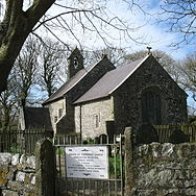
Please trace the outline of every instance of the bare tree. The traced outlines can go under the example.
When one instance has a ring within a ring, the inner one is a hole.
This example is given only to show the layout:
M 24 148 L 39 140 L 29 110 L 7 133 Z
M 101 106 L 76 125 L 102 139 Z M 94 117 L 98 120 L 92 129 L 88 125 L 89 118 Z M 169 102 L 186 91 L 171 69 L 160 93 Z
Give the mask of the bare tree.
M 11 69 L 28 35 L 32 32 L 36 35 L 43 41 L 44 41 L 41 36 L 37 31 L 40 27 L 43 27 L 58 40 L 62 42 L 62 36 L 57 35 L 54 30 L 59 29 L 63 30 L 64 36 L 71 40 L 75 39 L 79 44 L 78 33 L 87 33 L 92 35 L 93 32 L 97 33 L 94 35 L 108 45 L 112 44 L 105 38 L 112 35 L 108 33 L 108 29 L 118 32 L 120 35 L 120 39 L 126 35 L 127 38 L 134 40 L 130 33 L 133 29 L 124 21 L 116 16 L 111 14 L 111 12 L 107 10 L 107 4 L 113 0 L 92 0 L 88 1 L 84 0 L 63 0 L 65 1 L 57 0 L 32 0 L 25 8 L 24 4 L 28 0 L 5 0 L 6 8 L 3 20 L 0 24 L 0 76 L 1 80 L 0 85 L 0 93 L 6 89 L 6 82 Z M 132 0 L 130 1 L 121 0 L 131 7 L 133 6 L 138 9 L 142 8 Z M 79 31 L 74 28 L 80 27 Z M 116 39 L 115 32 L 113 38 Z M 52 5 L 53 9 L 49 10 Z M 72 43 L 65 44 L 68 46 Z
M 50 96 L 51 96 L 59 85 L 60 85 L 62 81 L 62 77 L 64 77 L 64 81 L 65 81 L 66 69 L 66 63 L 65 61 L 66 57 L 66 53 L 63 45 L 58 42 L 54 42 L 51 40 L 47 40 L 46 43 L 48 45 L 43 45 L 40 47 L 39 60 L 39 72 L 38 78 L 40 78 L 39 83 L 43 89 L 47 91 L 49 97 Z
M 196 102 L 196 51 L 195 53 L 188 56 L 186 58 L 184 61 L 185 62 L 182 62 L 181 66 L 181 70 L 183 77 L 182 75 L 182 79 L 181 81 L 183 85 L 188 91 L 192 93 L 192 97 L 195 102 Z
M 106 55 L 111 62 L 116 66 L 117 66 L 121 65 L 124 61 L 124 58 L 126 53 L 124 49 L 120 48 L 112 48 L 108 47 L 100 50 L 88 51 L 83 51 L 83 53 L 86 67 L 87 66 L 91 66 L 99 61 L 104 56 L 102 55 Z
M 18 101 L 16 96 L 17 88 L 17 83 L 15 79 L 15 76 L 11 73 L 9 77 L 8 83 L 8 87 L 6 91 L 3 92 L 0 96 L 0 128 L 3 130 L 7 130 L 10 125 L 13 125 L 13 122 L 15 122 L 15 119 L 17 111 L 17 105 Z
M 20 53 L 15 63 L 15 65 L 10 74 L 8 80 L 8 85 L 7 89 L 3 92 L 1 93 L 0 98 L 0 118 L 2 129 L 5 130 L 15 121 L 16 114 L 18 114 L 21 102 L 21 100 L 23 105 L 26 105 L 27 99 L 28 95 L 29 97 L 30 88 L 33 83 L 33 79 L 37 64 L 37 60 L 38 48 L 37 43 L 34 39 L 29 39 L 25 44 Z
M 6 85 L 8 76 L 19 53 L 27 37 L 32 30 L 35 25 L 51 6 L 56 0 L 34 0 L 31 6 L 25 11 L 23 6 L 24 0 L 5 0 L 6 8 L 3 20 L 0 24 L 0 76 L 1 80 L 0 85 L 0 92 L 6 89 Z
M 179 39 L 179 42 L 171 44 L 174 45 L 172 46 L 178 47 L 182 44 L 187 44 L 187 43 L 195 45 L 196 43 L 195 37 L 196 31 L 196 4 L 195 0 L 165 0 L 164 2 L 163 0 L 161 6 L 163 11 L 163 15 L 162 22 L 166 23 L 169 28 L 170 31 L 175 32 L 181 34 L 181 39 Z
M 14 73 L 17 81 L 18 89 L 18 100 L 19 98 L 22 102 L 22 105 L 25 106 L 27 101 L 27 98 L 29 94 L 30 87 L 32 86 L 34 74 L 35 74 L 37 63 L 37 55 L 38 57 L 37 51 L 38 53 L 37 49 L 36 44 L 37 46 L 36 40 L 30 39 L 25 43 L 25 44 L 20 53 L 16 61 L 14 69 Z

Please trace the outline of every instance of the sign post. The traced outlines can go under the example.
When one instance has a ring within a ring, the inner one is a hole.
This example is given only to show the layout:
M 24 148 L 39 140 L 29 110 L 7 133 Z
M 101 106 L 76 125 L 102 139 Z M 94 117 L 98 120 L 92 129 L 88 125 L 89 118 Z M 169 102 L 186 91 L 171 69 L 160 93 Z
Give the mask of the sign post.
M 76 146 L 78 147 L 65 147 L 66 163 L 66 169 L 67 177 L 78 178 L 83 178 L 102 179 L 108 179 L 109 177 L 109 172 L 108 151 L 108 147 L 106 146 L 98 146 L 80 147 Z

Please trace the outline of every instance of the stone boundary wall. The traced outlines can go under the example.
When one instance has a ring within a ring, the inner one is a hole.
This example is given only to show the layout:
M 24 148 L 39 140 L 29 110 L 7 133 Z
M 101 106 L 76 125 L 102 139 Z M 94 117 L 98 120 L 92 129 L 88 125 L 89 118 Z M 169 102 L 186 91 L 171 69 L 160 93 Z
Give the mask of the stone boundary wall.
M 46 139 L 44 139 L 37 142 L 35 150 L 35 156 L 27 156 L 23 154 L 0 153 L 0 195 L 7 196 L 16 196 L 20 195 L 29 196 L 55 196 L 56 171 L 54 151 L 54 147 L 50 141 Z
M 127 196 L 164 196 L 168 195 L 173 196 L 190 196 L 196 195 L 196 143 L 184 143 L 175 145 L 168 143 L 163 144 L 157 143 L 152 143 L 147 145 L 143 145 L 138 147 L 134 147 L 132 141 L 132 132 L 130 128 L 127 128 L 125 132 L 125 188 Z
M 1 194 L 6 196 L 10 195 L 14 196 L 23 195 L 35 195 L 35 185 L 36 181 L 35 172 L 36 165 L 35 160 L 35 156 L 25 156 L 23 153 L 22 155 L 18 154 L 4 153 L 0 153 L 0 182 Z

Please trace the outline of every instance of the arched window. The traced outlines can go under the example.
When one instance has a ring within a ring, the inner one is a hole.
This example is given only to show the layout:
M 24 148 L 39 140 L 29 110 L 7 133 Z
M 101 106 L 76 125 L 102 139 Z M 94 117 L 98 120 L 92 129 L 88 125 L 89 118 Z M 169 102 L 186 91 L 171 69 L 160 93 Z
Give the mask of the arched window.
M 150 88 L 150 89 L 145 90 L 142 95 L 142 118 L 143 122 L 149 122 L 153 124 L 161 124 L 161 98 L 159 89 Z
M 74 68 L 77 69 L 78 67 L 78 58 L 76 57 L 74 57 Z

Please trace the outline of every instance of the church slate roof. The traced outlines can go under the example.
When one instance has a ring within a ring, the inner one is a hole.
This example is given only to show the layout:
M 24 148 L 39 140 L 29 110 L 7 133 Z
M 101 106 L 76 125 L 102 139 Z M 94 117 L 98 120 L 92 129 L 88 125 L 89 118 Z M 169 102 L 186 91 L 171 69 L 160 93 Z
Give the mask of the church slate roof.
M 109 62 L 108 61 L 107 57 L 104 56 L 100 61 L 92 66 L 85 68 L 79 71 L 70 79 L 64 84 L 53 94 L 44 102 L 43 103 L 42 105 L 46 105 L 50 103 L 58 100 L 63 98 L 66 93 L 67 93 L 75 86 L 84 78 L 89 74 L 91 70 L 93 70 L 96 66 L 100 66 L 100 64 L 104 64 Z
M 69 80 L 64 84 L 53 94 L 42 104 L 45 105 L 56 100 L 63 98 L 64 95 L 78 83 L 87 73 L 86 69 L 83 69 L 78 72 Z
M 77 104 L 97 99 L 102 98 L 109 96 L 120 86 L 134 73 L 136 69 L 138 69 L 149 56 L 148 54 L 146 57 L 119 67 L 118 67 L 115 69 L 106 73 L 95 85 L 82 96 L 77 100 L 73 103 Z

